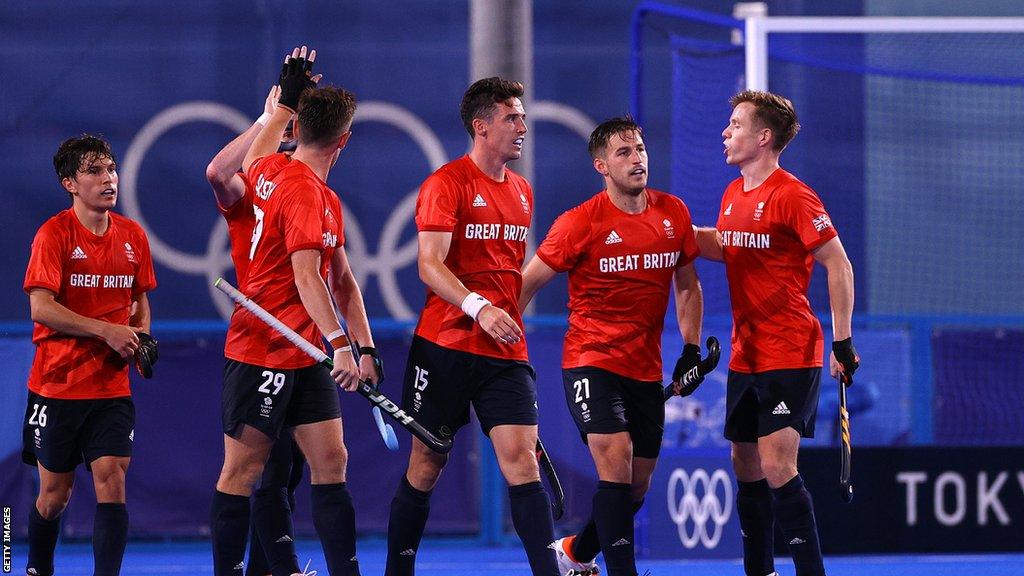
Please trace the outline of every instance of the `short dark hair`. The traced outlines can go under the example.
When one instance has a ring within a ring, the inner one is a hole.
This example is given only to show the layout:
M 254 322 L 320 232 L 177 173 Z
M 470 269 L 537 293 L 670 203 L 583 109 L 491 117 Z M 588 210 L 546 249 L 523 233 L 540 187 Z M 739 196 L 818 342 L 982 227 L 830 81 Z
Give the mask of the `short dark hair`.
M 82 164 L 87 161 L 93 161 L 103 158 L 109 158 L 116 162 L 109 143 L 100 136 L 95 136 L 88 134 L 83 134 L 77 137 L 70 138 L 61 143 L 53 158 L 53 164 L 60 183 L 66 178 L 74 179 Z
M 336 142 L 344 133 L 350 129 L 356 108 L 356 98 L 351 92 L 339 87 L 328 86 L 308 89 L 302 94 L 298 107 L 297 119 L 300 127 L 299 140 L 300 144 L 318 147 L 329 146 Z
M 779 153 L 790 143 L 799 131 L 801 127 L 798 120 L 795 108 L 790 100 L 779 95 L 765 91 L 745 90 L 733 96 L 730 100 L 733 109 L 741 103 L 750 102 L 755 108 L 755 118 L 765 127 L 771 130 L 774 136 L 773 149 Z
M 635 132 L 642 135 L 642 130 L 630 115 L 608 119 L 597 126 L 592 132 L 589 139 L 588 148 L 591 157 L 596 159 L 598 156 L 607 146 L 611 137 L 622 132 Z
M 479 118 L 484 119 L 489 118 L 498 103 L 502 103 L 513 97 L 520 98 L 524 95 L 525 90 L 522 83 L 508 80 L 498 77 L 491 77 L 476 81 L 465 92 L 460 107 L 460 114 L 465 127 L 471 138 L 475 138 L 473 126 L 473 120 Z

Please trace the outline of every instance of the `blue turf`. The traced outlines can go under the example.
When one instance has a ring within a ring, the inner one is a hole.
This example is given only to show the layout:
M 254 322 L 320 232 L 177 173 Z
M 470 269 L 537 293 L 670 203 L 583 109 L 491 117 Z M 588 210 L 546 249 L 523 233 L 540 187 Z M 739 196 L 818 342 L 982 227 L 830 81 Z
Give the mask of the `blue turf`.
M 1016 576 L 1024 574 L 1024 554 L 992 554 L 988 555 L 927 555 L 835 557 L 826 559 L 826 568 L 830 576 L 962 576 L 968 574 L 982 574 L 986 576 Z M 426 541 L 421 549 L 417 569 L 417 576 L 476 576 L 485 574 L 530 575 L 524 554 L 517 548 L 480 548 L 471 540 Z M 209 544 L 204 542 L 175 542 L 171 543 L 129 543 L 122 572 L 125 576 L 142 575 L 152 576 L 211 575 Z M 684 576 L 743 575 L 740 561 L 639 561 L 640 573 L 650 569 L 651 576 L 685 574 Z M 55 572 L 63 576 L 88 575 L 92 573 L 92 553 L 90 544 L 75 543 L 59 545 Z M 360 541 L 359 555 L 362 575 L 367 576 L 383 574 L 385 546 L 382 540 Z M 311 569 L 319 570 L 318 576 L 327 576 L 317 541 L 299 541 L 298 546 L 301 564 L 312 557 Z M 15 547 L 13 574 L 21 574 L 24 569 L 25 551 L 23 545 Z M 780 560 L 777 567 L 781 576 L 793 576 L 792 562 Z

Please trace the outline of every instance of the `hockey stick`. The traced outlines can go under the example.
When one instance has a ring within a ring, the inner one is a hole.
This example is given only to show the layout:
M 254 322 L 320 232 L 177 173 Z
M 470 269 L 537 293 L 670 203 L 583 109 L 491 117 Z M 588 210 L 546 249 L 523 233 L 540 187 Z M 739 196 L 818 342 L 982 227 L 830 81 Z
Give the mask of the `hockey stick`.
M 215 287 L 280 334 L 313 359 L 327 367 L 333 369 L 333 362 L 324 352 L 307 341 L 264 309 L 240 292 L 221 277 L 215 283 Z M 433 451 L 440 454 L 445 454 L 451 450 L 452 440 L 448 438 L 442 440 L 417 422 L 397 405 L 366 381 L 359 381 L 357 391 L 372 404 L 380 408 Z
M 544 474 L 552 493 L 553 497 L 551 503 L 553 519 L 557 521 L 563 516 L 565 508 L 564 493 L 550 457 L 538 436 L 538 438 L 535 449 L 536 456 L 541 470 Z
M 853 487 L 851 481 L 851 454 L 852 450 L 849 414 L 847 408 L 846 388 L 853 384 L 852 376 L 842 372 L 840 376 L 839 389 L 839 419 L 841 446 L 840 481 L 841 496 L 846 503 L 852 502 L 853 496 Z
M 681 380 L 683 389 L 693 386 L 695 389 L 694 381 L 704 377 L 715 369 L 719 363 L 721 350 L 719 341 L 715 336 L 709 336 L 706 341 L 706 346 L 708 350 L 708 355 L 695 366 L 685 373 Z M 665 402 L 674 395 L 674 382 L 664 387 L 664 396 Z

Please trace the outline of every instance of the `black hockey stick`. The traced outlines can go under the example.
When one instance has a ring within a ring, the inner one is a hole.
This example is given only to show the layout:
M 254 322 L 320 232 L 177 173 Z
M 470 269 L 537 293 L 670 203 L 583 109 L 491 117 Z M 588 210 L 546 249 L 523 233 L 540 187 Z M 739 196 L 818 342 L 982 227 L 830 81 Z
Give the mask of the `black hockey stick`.
M 545 448 L 538 437 L 535 449 L 536 456 L 541 470 L 543 472 L 553 496 L 551 503 L 553 519 L 557 521 L 563 516 L 565 507 L 563 490 L 550 458 Z
M 681 380 L 683 390 L 690 388 L 695 389 L 698 384 L 693 383 L 710 373 L 716 368 L 719 362 L 721 350 L 719 341 L 715 336 L 709 336 L 706 341 L 706 345 L 708 352 L 707 356 L 703 359 L 695 366 L 685 373 Z M 674 382 L 664 387 L 664 399 L 666 401 L 674 395 Z
M 391 400 L 381 393 L 369 382 L 359 381 L 357 391 L 373 405 L 380 408 L 433 451 L 440 454 L 447 454 L 452 449 L 452 438 L 440 439 L 416 421 Z M 270 327 L 280 334 L 313 359 L 327 367 L 333 369 L 333 362 L 323 351 L 313 345 L 235 288 L 222 278 L 215 281 L 215 287 L 227 295 Z
M 840 376 L 839 389 L 839 411 L 838 415 L 840 430 L 841 449 L 840 482 L 841 496 L 846 503 L 852 502 L 853 496 L 853 487 L 851 481 L 851 454 L 852 450 L 849 414 L 847 408 L 846 388 L 853 384 L 852 376 L 842 372 Z

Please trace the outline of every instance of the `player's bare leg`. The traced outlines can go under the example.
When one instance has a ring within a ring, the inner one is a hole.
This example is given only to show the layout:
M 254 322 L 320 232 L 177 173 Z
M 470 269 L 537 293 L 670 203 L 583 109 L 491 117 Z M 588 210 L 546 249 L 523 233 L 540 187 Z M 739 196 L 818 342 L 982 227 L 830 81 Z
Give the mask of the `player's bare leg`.
M 537 425 L 499 425 L 491 429 L 489 433 L 501 471 L 509 486 L 510 510 L 514 526 L 523 544 L 534 575 L 558 575 L 558 568 L 553 546 L 554 534 L 550 500 L 540 481 L 540 473 L 534 450 L 537 440 Z
M 241 574 L 250 522 L 250 505 L 249 500 L 253 487 L 259 478 L 272 445 L 271 439 L 261 432 L 247 425 L 242 425 L 237 437 L 224 436 L 225 457 L 211 507 L 211 526 L 215 576 L 236 576 Z
M 60 516 L 70 499 L 74 483 L 74 472 L 60 473 L 50 471 L 38 464 L 40 487 L 34 508 L 30 511 L 28 528 L 29 552 L 26 572 L 33 569 L 42 576 L 53 575 L 54 553 L 60 530 Z
M 128 457 L 106 456 L 95 459 L 91 464 L 97 502 L 94 524 L 93 539 L 95 575 L 115 575 L 119 573 L 127 541 L 128 525 L 128 516 L 125 504 L 126 500 L 125 479 L 130 460 Z
M 411 576 L 415 569 L 415 560 L 429 513 L 431 493 L 448 461 L 448 455 L 435 453 L 419 440 L 413 437 L 408 469 L 401 479 L 391 504 L 388 529 L 388 549 L 385 576 Z
M 296 426 L 293 435 L 310 465 L 311 499 L 314 525 L 320 539 L 330 574 L 340 576 L 360 574 L 356 557 L 355 524 L 355 514 L 351 496 L 346 486 L 346 471 L 348 454 L 344 444 L 342 422 L 340 418 Z

